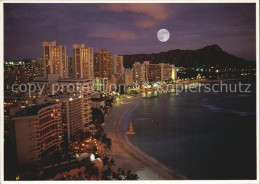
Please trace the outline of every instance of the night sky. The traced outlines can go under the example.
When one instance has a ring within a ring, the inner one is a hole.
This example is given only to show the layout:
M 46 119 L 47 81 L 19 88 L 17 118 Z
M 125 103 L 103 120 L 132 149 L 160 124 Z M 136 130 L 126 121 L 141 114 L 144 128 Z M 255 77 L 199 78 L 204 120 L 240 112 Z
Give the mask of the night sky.
M 223 50 L 240 57 L 251 60 L 255 60 L 256 49 L 255 10 L 255 4 L 165 4 L 59 4 L 10 4 L 4 3 L 4 60 L 32 58 L 37 58 L 42 57 L 42 41 L 51 41 L 56 40 L 58 45 L 67 45 L 67 55 L 72 55 L 72 45 L 75 43 L 85 43 L 85 46 L 94 48 L 94 51 L 103 48 L 110 50 L 114 54 L 124 54 L 153 53 L 175 49 L 198 49 L 210 44 L 218 44 Z M 164 43 L 158 41 L 157 36 L 157 31 L 162 28 L 168 29 L 171 35 L 170 40 Z

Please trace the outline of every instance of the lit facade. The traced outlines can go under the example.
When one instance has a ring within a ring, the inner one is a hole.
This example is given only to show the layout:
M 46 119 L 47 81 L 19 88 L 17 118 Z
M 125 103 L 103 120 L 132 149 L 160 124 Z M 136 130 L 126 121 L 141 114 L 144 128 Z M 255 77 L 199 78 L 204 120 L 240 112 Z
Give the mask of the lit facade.
M 162 69 L 161 65 L 155 64 L 149 64 L 148 67 L 148 71 L 147 73 L 148 77 L 148 81 L 152 82 L 161 81 L 162 79 L 162 71 L 161 67 Z
M 108 90 L 109 84 L 108 79 L 106 78 L 95 78 L 94 83 L 94 91 L 98 91 L 105 92 Z
M 64 134 L 64 140 L 66 140 L 69 142 L 73 140 L 75 140 L 80 136 L 83 131 L 83 115 L 84 117 L 83 111 L 84 113 L 83 104 L 83 100 L 81 96 L 73 97 L 65 96 L 67 97 L 63 97 L 57 100 L 59 102 L 63 105 L 61 105 L 62 125 Z
M 69 78 L 73 78 L 74 76 L 74 63 L 73 56 L 67 56 L 66 63 L 67 77 Z
M 94 75 L 94 71 L 93 56 L 93 49 L 91 48 L 85 48 L 84 44 L 74 44 L 73 46 L 73 50 L 74 68 L 74 74 L 75 78 L 82 78 L 93 79 Z
M 147 80 L 146 77 L 146 70 L 145 65 L 139 62 L 135 62 L 133 65 L 133 78 L 134 82 L 145 82 Z
M 168 63 L 150 64 L 149 61 L 144 61 L 143 63 L 137 62 L 133 65 L 133 76 L 134 82 L 153 82 L 169 80 L 176 80 L 177 78 L 177 73 L 176 69 L 174 65 Z
M 60 45 L 56 46 L 56 41 L 48 42 L 44 41 L 43 43 L 42 41 L 43 51 L 43 60 L 44 78 L 48 78 L 48 74 L 59 74 L 61 78 L 65 78 L 67 76 L 66 69 L 66 46 Z
M 115 74 L 124 74 L 123 60 L 123 56 L 113 55 L 111 56 L 112 64 L 112 73 Z
M 102 49 L 100 50 L 95 52 L 94 57 L 94 76 L 97 77 L 106 78 L 110 79 L 112 75 L 112 67 L 111 52 L 104 49 Z
M 61 80 L 57 80 L 57 84 L 62 85 L 68 86 L 72 85 L 76 86 L 75 91 L 69 92 L 69 91 L 65 86 L 64 91 L 64 96 L 71 96 L 69 97 L 77 96 L 81 96 L 83 113 L 83 118 L 82 122 L 83 126 L 83 131 L 89 130 L 88 129 L 88 124 L 92 121 L 91 106 L 91 100 L 93 93 L 92 89 L 93 85 L 93 80 L 85 79 L 59 79 Z M 77 87 L 78 85 L 78 89 Z
M 30 83 L 34 78 L 35 80 L 36 76 L 34 76 L 35 71 L 33 68 L 34 65 L 33 62 L 15 61 L 17 62 L 6 62 L 4 65 L 4 85 L 5 89 L 10 90 L 12 85 L 15 84 L 25 84 Z
M 16 117 L 13 118 L 15 129 L 16 144 L 17 156 L 17 160 L 19 165 L 23 165 L 40 164 L 45 162 L 51 158 L 54 153 L 61 150 L 60 145 L 62 140 L 61 117 L 61 104 L 47 103 L 40 105 L 32 106 L 24 109 L 16 114 Z
M 37 60 L 32 60 L 32 65 L 33 71 L 32 69 L 33 75 L 33 79 L 36 79 L 44 77 L 42 76 L 43 72 L 43 63 L 42 59 L 35 59 Z
M 128 86 L 133 86 L 133 70 L 125 70 L 125 84 L 128 88 Z
M 94 88 L 93 80 L 87 79 L 72 79 L 68 78 L 64 79 L 60 79 L 55 76 L 49 75 L 49 78 L 44 80 L 35 80 L 34 83 L 42 85 L 45 85 L 44 95 L 43 93 L 42 96 L 48 98 L 49 95 L 55 95 L 59 94 L 59 96 L 68 97 L 82 96 L 82 100 L 83 102 L 82 106 L 83 110 L 83 119 L 82 123 L 84 127 L 82 131 L 86 131 L 88 128 L 88 123 L 92 121 L 91 106 L 91 100 L 93 93 L 92 88 Z M 62 90 L 52 89 L 52 84 L 56 84 L 60 87 L 61 86 L 63 86 Z M 54 91 L 57 93 L 52 94 L 52 91 Z

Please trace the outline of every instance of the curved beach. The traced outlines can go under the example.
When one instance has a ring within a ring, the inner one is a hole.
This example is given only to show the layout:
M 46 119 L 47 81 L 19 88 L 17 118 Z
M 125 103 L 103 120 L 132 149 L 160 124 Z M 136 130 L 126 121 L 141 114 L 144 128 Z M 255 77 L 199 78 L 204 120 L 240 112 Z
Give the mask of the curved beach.
M 108 135 L 108 137 L 112 139 L 112 150 L 107 153 L 108 156 L 115 159 L 117 167 L 120 167 L 124 169 L 133 171 L 134 173 L 138 174 L 140 180 L 173 180 L 184 179 L 184 177 L 180 176 L 170 169 L 156 160 L 145 153 L 133 145 L 128 139 L 124 132 L 127 129 L 129 117 L 133 111 L 139 104 L 142 99 L 141 97 L 134 97 L 122 96 L 113 106 L 109 112 L 105 119 L 105 129 Z

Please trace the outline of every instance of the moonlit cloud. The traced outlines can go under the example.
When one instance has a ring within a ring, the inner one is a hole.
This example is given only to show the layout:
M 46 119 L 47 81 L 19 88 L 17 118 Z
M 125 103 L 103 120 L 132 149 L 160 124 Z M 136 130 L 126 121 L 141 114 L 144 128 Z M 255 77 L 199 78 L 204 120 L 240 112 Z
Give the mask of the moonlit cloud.
M 123 12 L 128 12 L 143 16 L 140 18 L 135 19 L 134 25 L 143 28 L 151 27 L 155 25 L 161 21 L 165 20 L 172 15 L 173 15 L 173 11 L 170 11 L 165 4 L 103 4 L 98 6 L 99 9 L 105 11 L 122 13 Z
M 153 19 L 149 18 L 141 18 L 137 20 L 136 21 L 134 24 L 135 25 L 138 27 L 145 28 L 151 27 L 157 24 L 158 20 Z
M 136 34 L 132 32 L 127 31 L 113 30 L 106 30 L 105 32 L 103 31 L 97 31 L 89 33 L 88 36 L 94 37 L 97 38 L 106 38 L 111 39 L 115 41 L 123 41 L 132 40 L 136 39 Z

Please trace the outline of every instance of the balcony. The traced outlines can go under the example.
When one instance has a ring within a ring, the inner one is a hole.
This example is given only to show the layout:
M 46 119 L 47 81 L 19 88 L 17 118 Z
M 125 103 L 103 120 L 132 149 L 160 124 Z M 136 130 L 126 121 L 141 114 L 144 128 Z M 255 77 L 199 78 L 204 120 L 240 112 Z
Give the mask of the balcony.
M 39 151 L 41 150 L 37 150 L 35 149 L 30 151 L 35 154 L 39 154 Z
M 30 159 L 34 162 L 36 162 L 40 161 L 40 159 L 38 156 L 37 158 L 34 158 Z
M 38 126 L 38 121 L 34 122 L 31 121 L 29 124 L 29 127 L 32 128 L 37 128 Z
M 31 133 L 30 135 L 31 137 L 35 137 L 40 136 L 40 133 Z
M 39 139 L 39 137 L 30 137 L 31 140 L 38 141 Z
M 34 150 L 38 150 L 40 147 L 40 145 L 34 145 L 36 146 L 31 146 L 31 149 Z
M 40 136 L 40 133 L 33 133 L 31 134 L 30 135 L 30 139 L 34 140 L 38 140 Z

